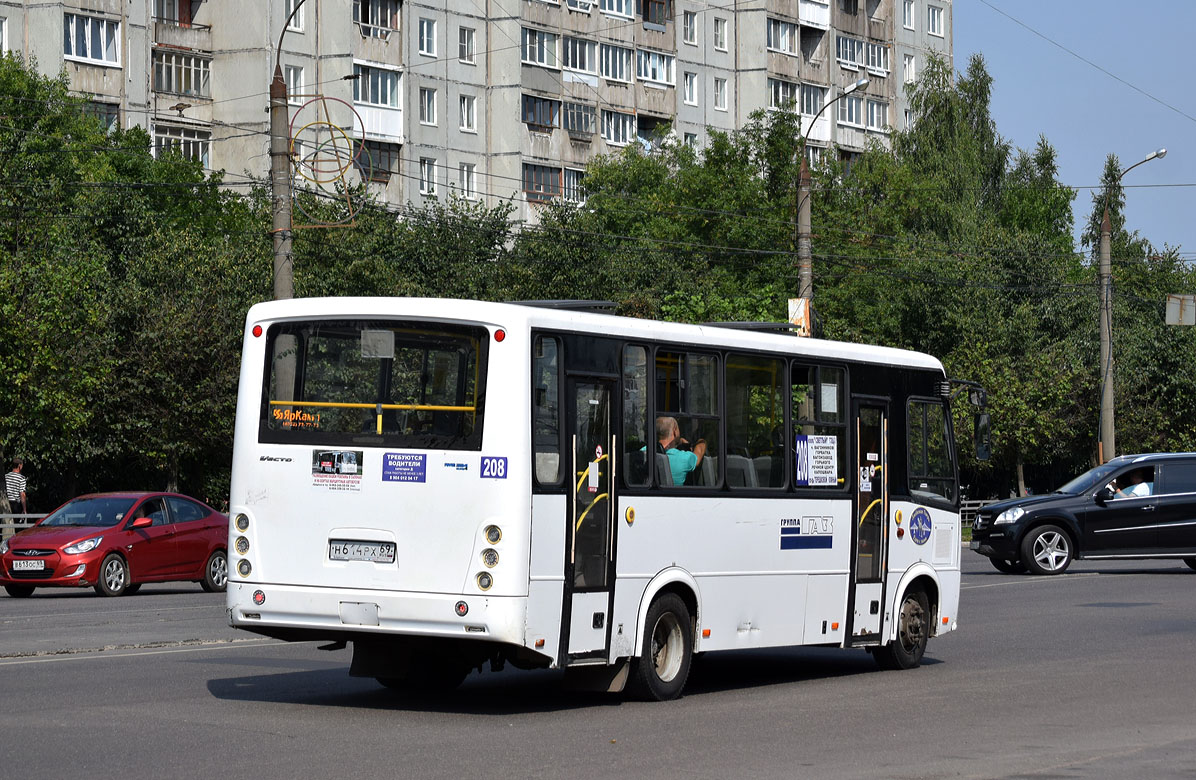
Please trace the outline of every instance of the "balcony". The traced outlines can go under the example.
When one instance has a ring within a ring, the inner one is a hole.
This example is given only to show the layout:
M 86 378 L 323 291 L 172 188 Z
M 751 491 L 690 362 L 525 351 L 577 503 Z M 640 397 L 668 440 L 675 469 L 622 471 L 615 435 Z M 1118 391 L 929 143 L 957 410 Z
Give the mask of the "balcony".
M 403 109 L 356 103 L 354 107 L 356 113 L 353 119 L 353 133 L 355 137 L 404 144 L 403 131 Z
M 830 3 L 822 0 L 799 0 L 799 24 L 825 30 L 830 28 Z
M 154 18 L 154 43 L 164 46 L 208 51 L 212 50 L 211 39 L 211 27 L 207 25 L 185 24 L 172 20 Z
M 824 112 L 822 116 L 818 117 L 817 121 L 811 125 L 811 117 L 803 115 L 801 118 L 801 128 L 803 136 L 808 140 L 816 144 L 826 146 L 830 141 L 830 117 Z

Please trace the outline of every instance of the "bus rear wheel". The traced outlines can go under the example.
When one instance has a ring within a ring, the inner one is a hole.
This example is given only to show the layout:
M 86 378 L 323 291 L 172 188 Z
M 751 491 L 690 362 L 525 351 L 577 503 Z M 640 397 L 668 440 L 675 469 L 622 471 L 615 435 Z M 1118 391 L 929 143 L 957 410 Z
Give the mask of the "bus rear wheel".
M 897 638 L 883 646 L 870 649 L 880 667 L 887 669 L 910 669 L 918 666 L 924 654 L 928 640 L 930 621 L 927 595 L 919 588 L 907 592 L 901 604 L 898 615 Z
M 632 695 L 650 701 L 665 701 L 675 699 L 681 695 L 691 667 L 693 646 L 693 630 L 690 613 L 684 601 L 677 594 L 667 593 L 655 600 L 648 611 L 641 655 L 634 661 L 630 683 Z

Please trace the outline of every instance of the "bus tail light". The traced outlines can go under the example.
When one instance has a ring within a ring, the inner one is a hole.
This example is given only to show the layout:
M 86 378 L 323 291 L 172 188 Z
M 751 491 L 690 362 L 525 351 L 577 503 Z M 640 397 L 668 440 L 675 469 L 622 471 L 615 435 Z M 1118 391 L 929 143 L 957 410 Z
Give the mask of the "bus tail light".
M 243 559 L 237 563 L 237 572 L 243 577 L 248 577 L 252 570 L 252 566 L 248 560 Z
M 493 577 L 487 572 L 482 572 L 476 575 L 476 579 L 477 585 L 480 590 L 487 591 L 493 586 Z
M 496 550 L 487 547 L 482 554 L 482 561 L 487 568 L 492 568 L 498 564 L 499 560 L 499 555 Z
M 235 541 L 235 549 L 238 554 L 244 555 L 250 550 L 250 544 L 248 539 L 244 536 L 239 536 Z
M 485 533 L 485 537 L 488 543 L 495 545 L 501 540 L 502 536 L 501 529 L 495 525 L 486 526 Z

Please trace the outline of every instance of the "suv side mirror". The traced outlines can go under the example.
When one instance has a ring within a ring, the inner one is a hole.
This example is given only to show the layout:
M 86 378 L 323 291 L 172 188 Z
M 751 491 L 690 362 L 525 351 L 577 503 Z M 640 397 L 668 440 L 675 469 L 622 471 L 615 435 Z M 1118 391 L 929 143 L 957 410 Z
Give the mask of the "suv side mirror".
M 1113 489 L 1109 486 L 1105 486 L 1095 494 L 1095 499 L 1097 504 L 1103 506 L 1108 502 L 1113 500 L 1115 496 Z

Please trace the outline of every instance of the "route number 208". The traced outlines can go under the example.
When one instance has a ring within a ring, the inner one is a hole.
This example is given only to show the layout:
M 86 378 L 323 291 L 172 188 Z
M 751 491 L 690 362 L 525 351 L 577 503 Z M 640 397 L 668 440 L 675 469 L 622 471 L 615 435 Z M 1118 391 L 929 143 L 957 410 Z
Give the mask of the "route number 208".
M 481 457 L 481 478 L 503 479 L 507 478 L 507 457 Z

